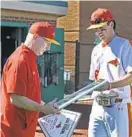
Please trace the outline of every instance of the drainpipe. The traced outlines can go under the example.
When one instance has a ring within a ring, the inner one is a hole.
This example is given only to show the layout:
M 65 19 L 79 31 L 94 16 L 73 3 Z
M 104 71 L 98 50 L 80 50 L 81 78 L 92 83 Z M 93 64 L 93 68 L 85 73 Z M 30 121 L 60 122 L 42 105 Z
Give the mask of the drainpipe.
M 80 44 L 79 40 L 76 40 L 76 53 L 75 58 L 76 56 L 75 61 L 75 91 L 79 90 L 78 89 L 79 83 L 79 69 L 80 55 Z

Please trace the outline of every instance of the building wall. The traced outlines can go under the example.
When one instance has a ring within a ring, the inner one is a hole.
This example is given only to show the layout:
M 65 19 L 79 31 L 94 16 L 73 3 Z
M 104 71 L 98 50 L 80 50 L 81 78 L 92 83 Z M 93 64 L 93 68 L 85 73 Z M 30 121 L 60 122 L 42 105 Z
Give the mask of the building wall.
M 75 52 L 76 48 L 75 41 L 79 39 L 79 16 L 80 12 L 79 8 L 80 10 L 79 3 L 81 2 L 77 1 L 68 1 L 68 14 L 66 16 L 58 18 L 57 21 L 57 27 L 63 27 L 65 31 L 65 48 L 64 52 L 65 50 L 64 57 L 64 68 L 72 71 L 72 77 L 74 83 L 75 73 Z
M 26 22 L 29 24 L 27 25 L 31 25 L 33 22 L 40 21 L 47 21 L 51 23 L 55 28 L 56 24 L 56 18 L 58 18 L 54 15 L 41 13 L 27 12 L 12 10 L 2 9 L 1 12 L 1 20 L 4 21 L 15 21 Z
M 126 1 L 115 1 L 117 2 L 111 1 L 108 2 L 104 1 L 95 2 L 87 1 L 81 1 L 80 4 L 80 41 L 83 43 L 88 43 L 85 45 L 81 44 L 80 49 L 80 65 L 79 82 L 79 86 L 81 87 L 85 82 L 88 78 L 89 69 L 91 52 L 94 46 L 94 44 L 93 46 L 95 36 L 94 35 L 93 31 L 86 31 L 86 29 L 89 25 L 89 23 L 88 21 L 92 12 L 96 9 L 99 8 L 109 8 L 112 12 L 115 18 L 117 26 L 117 30 L 116 30 L 119 34 L 131 39 L 132 39 L 132 18 L 132 13 L 131 15 L 132 9 L 132 2 L 130 1 L 124 2 Z

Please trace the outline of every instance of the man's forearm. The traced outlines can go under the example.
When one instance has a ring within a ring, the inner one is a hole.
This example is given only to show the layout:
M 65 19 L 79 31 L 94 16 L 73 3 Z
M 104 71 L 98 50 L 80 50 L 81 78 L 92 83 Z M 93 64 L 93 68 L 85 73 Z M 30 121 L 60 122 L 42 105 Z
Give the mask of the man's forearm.
M 116 88 L 123 87 L 129 85 L 131 85 L 132 83 L 132 72 L 130 73 L 129 73 L 124 76 L 118 80 L 116 80 L 112 82 L 110 82 L 110 87 L 111 89 Z
M 11 103 L 16 106 L 20 108 L 26 109 L 30 111 L 40 111 L 41 112 L 44 108 L 43 104 L 40 104 L 26 97 L 14 94 L 11 94 Z

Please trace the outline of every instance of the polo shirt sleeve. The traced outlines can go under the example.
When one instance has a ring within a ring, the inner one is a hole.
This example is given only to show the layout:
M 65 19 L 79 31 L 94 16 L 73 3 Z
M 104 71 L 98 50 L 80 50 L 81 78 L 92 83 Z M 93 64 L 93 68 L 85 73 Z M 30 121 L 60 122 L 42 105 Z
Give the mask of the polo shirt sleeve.
M 27 82 L 27 69 L 25 61 L 21 59 L 20 59 L 17 61 L 13 62 L 8 71 L 6 74 L 6 76 L 7 74 L 6 79 L 7 93 L 13 93 L 18 94 L 24 96 L 26 96 Z
M 131 42 L 127 40 L 124 45 L 122 51 L 122 56 L 121 54 L 122 57 L 122 61 L 121 59 L 123 67 L 126 73 L 132 72 L 132 43 Z

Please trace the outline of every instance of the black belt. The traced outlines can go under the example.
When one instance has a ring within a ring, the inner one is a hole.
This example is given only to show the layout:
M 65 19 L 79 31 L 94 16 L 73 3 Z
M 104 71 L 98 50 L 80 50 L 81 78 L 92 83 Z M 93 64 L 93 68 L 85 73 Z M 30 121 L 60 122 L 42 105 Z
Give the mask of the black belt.
M 116 104 L 118 102 L 122 102 L 123 99 L 119 98 L 116 98 L 115 100 Z

